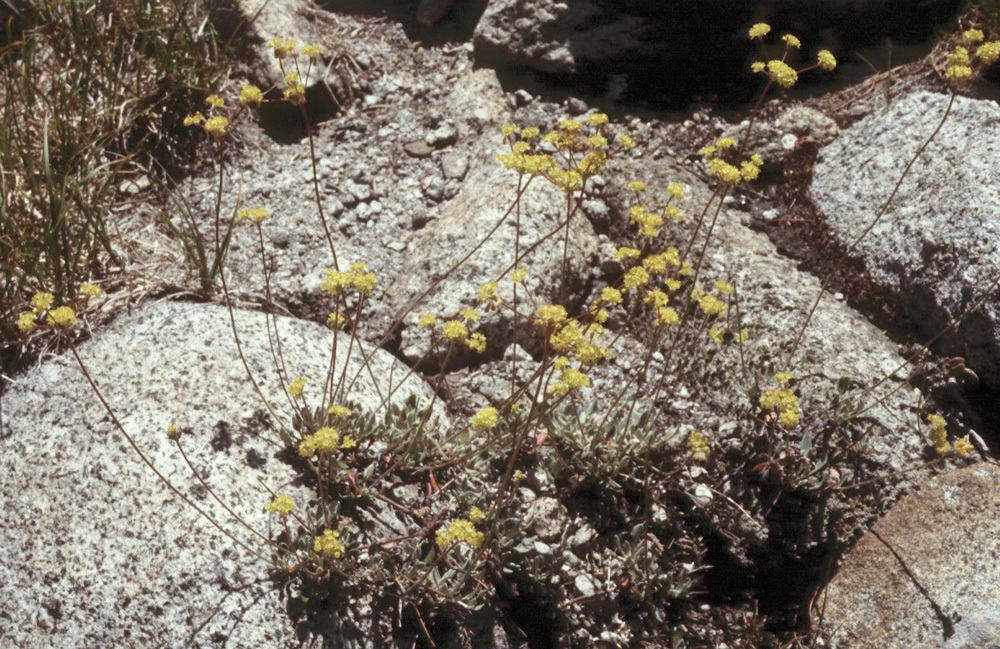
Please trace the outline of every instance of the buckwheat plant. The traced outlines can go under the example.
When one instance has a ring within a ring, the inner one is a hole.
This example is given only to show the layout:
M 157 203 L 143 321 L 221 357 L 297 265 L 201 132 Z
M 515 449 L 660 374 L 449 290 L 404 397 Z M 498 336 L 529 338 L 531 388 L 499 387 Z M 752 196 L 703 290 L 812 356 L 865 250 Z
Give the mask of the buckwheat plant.
M 356 381 L 385 340 L 365 351 L 357 334 L 366 303 L 379 297 L 379 277 L 362 262 L 341 270 L 320 199 L 312 127 L 308 127 L 316 203 L 334 261 L 321 286 L 331 301 L 327 324 L 333 332 L 328 375 L 320 383 L 286 374 L 274 311 L 263 235 L 270 213 L 266 206 L 238 206 L 222 232 L 223 152 L 232 124 L 266 99 L 254 86 L 244 85 L 237 100 L 214 94 L 186 123 L 211 135 L 219 172 L 215 212 L 215 261 L 204 286 L 218 276 L 232 310 L 223 267 L 227 242 L 240 221 L 258 232 L 273 357 L 287 405 L 270 404 L 245 358 L 243 364 L 277 428 L 280 444 L 317 497 L 300 503 L 262 483 L 261 506 L 270 514 L 276 536 L 252 528 L 216 497 L 231 518 L 248 530 L 251 540 L 240 539 L 186 497 L 153 467 L 111 413 L 114 422 L 140 456 L 170 489 L 256 557 L 268 561 L 277 577 L 302 601 L 338 602 L 364 597 L 390 604 L 392 629 L 411 628 L 433 645 L 432 622 L 473 623 L 481 613 L 526 591 L 547 604 L 568 632 L 567 646 L 590 646 L 605 633 L 623 645 L 666 641 L 665 628 L 690 620 L 704 564 L 706 545 L 685 524 L 701 507 L 689 493 L 693 476 L 722 467 L 726 455 L 711 436 L 666 414 L 692 365 L 727 349 L 739 355 L 747 401 L 739 414 L 746 433 L 733 481 L 755 475 L 778 482 L 782 489 L 828 494 L 866 485 L 849 466 L 862 452 L 867 430 L 854 425 L 870 404 L 843 385 L 827 411 L 806 412 L 791 352 L 783 367 L 751 372 L 752 336 L 742 325 L 738 286 L 733 279 L 704 280 L 703 265 L 726 195 L 735 185 L 756 182 L 764 160 L 744 149 L 761 102 L 775 85 L 788 90 L 806 71 L 835 69 L 833 54 L 820 50 L 815 64 L 797 71 L 785 61 L 800 40 L 787 33 L 782 58 L 754 62 L 753 70 L 767 77 L 742 142 L 724 136 L 699 151 L 715 187 L 704 207 L 682 210 L 686 189 L 669 178 L 630 181 L 629 237 L 613 254 L 621 269 L 601 291 L 582 304 L 567 295 L 571 229 L 579 222 L 596 176 L 637 145 L 602 113 L 561 121 L 553 128 L 502 126 L 497 158 L 517 185 L 516 197 L 501 220 L 444 277 L 466 262 L 510 218 L 519 232 L 508 264 L 475 291 L 475 305 L 453 317 L 420 311 L 420 302 L 443 281 L 441 277 L 399 317 L 393 330 L 414 312 L 417 327 L 431 334 L 423 358 L 441 358 L 432 402 L 392 398 L 414 368 L 387 390 L 376 387 L 381 407 L 366 411 L 356 404 Z M 448 393 L 448 361 L 460 354 L 481 354 L 502 342 L 488 339 L 485 324 L 504 315 L 512 322 L 513 340 L 531 347 L 531 362 L 511 358 L 509 394 L 449 427 L 433 416 L 439 395 Z M 279 38 L 268 43 L 286 75 L 282 99 L 300 109 L 308 126 L 306 83 L 322 54 L 322 49 Z M 534 183 L 548 183 L 562 192 L 561 221 L 535 241 L 521 241 L 521 196 Z M 549 238 L 561 243 L 561 273 L 555 298 L 545 303 L 524 288 L 527 256 Z M 51 295 L 38 294 L 17 321 L 20 329 L 46 328 L 65 333 L 94 291 L 84 286 L 75 301 L 56 307 Z M 971 30 L 963 36 L 976 53 L 962 46 L 949 56 L 947 77 L 958 85 L 972 77 L 974 61 L 993 62 L 1000 56 L 1000 45 Z M 643 361 L 609 392 L 595 390 L 595 376 L 617 354 L 626 330 L 643 340 Z M 939 456 L 965 456 L 972 447 L 967 440 L 948 441 L 945 421 L 931 414 L 925 435 Z M 647 181 L 665 184 L 666 203 L 650 205 Z M 360 370 L 336 373 L 338 357 L 362 356 Z M 566 526 L 553 531 L 543 521 L 568 510 Z M 757 23 L 748 35 L 763 42 L 771 27 Z M 166 433 L 183 455 L 182 434 L 173 427 Z M 543 514 L 537 491 L 554 497 Z M 738 503 L 721 494 L 739 515 L 752 516 Z M 687 444 L 673 444 L 671 432 L 683 432 Z M 615 333 L 608 325 L 612 317 L 625 324 Z M 681 240 L 664 240 L 674 230 L 685 233 Z M 886 211 L 887 201 L 864 234 Z

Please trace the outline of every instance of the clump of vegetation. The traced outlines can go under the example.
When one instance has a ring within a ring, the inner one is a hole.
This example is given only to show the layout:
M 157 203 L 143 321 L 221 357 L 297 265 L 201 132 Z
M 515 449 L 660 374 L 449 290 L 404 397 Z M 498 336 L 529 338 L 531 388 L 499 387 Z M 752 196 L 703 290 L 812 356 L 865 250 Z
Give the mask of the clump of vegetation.
M 61 302 L 73 298 L 82 284 L 105 276 L 116 257 L 106 225 L 110 211 L 120 199 L 119 187 L 141 170 L 182 174 L 194 159 L 201 133 L 182 128 L 184 118 L 226 74 L 226 66 L 219 63 L 225 44 L 219 42 L 205 18 L 210 3 L 181 0 L 99 0 L 87 3 L 52 0 L 31 0 L 17 15 L 18 32 L 11 24 L 3 26 L 7 39 L 0 49 L 0 273 L 0 338 L 7 356 L 18 336 L 15 324 L 17 309 L 36 293 L 52 292 Z
M 710 646 L 723 639 L 732 646 L 777 646 L 754 619 L 725 608 L 704 614 L 706 578 L 726 527 L 705 513 L 696 484 L 731 503 L 736 513 L 755 523 L 763 511 L 808 499 L 822 502 L 888 477 L 865 475 L 867 393 L 843 381 L 827 408 L 808 413 L 803 407 L 805 384 L 791 366 L 754 371 L 752 333 L 741 325 L 739 287 L 733 279 L 705 280 L 702 265 L 727 191 L 757 179 L 763 161 L 732 138 L 721 138 L 700 152 L 716 187 L 692 220 L 681 207 L 686 191 L 664 178 L 669 198 L 663 206 L 645 203 L 646 180 L 630 181 L 632 238 L 614 252 L 624 270 L 593 302 L 536 304 L 518 292 L 530 269 L 520 266 L 534 242 L 514 247 L 509 265 L 477 290 L 477 305 L 448 320 L 435 313 L 420 314 L 419 326 L 433 332 L 426 355 L 444 356 L 435 386 L 443 386 L 448 357 L 460 350 L 483 354 L 492 343 L 482 325 L 503 313 L 542 341 L 526 381 L 514 379 L 506 398 L 451 426 L 435 416 L 435 404 L 381 394 L 382 407 L 365 412 L 353 400 L 354 376 L 332 372 L 318 385 L 280 372 L 290 415 L 264 399 L 287 455 L 316 494 L 308 503 L 267 488 L 260 505 L 272 514 L 277 534 L 269 536 L 238 518 L 251 536 L 225 528 L 157 473 L 173 491 L 253 555 L 269 563 L 290 594 L 302 600 L 335 603 L 367 597 L 392 614 L 385 617 L 395 636 L 435 647 L 437 628 L 482 629 L 490 611 L 532 607 L 551 623 L 547 633 L 562 646 Z M 151 113 L 136 111 L 127 130 L 117 121 L 119 95 L 106 91 L 91 133 L 59 133 L 50 114 L 29 119 L 22 142 L 39 142 L 41 167 L 28 167 L 30 148 L 1 152 L 22 166 L 4 178 L 6 217 L 27 200 L 53 225 L 33 264 L 12 263 L 8 305 L 32 292 L 31 309 L 21 309 L 7 338 L 47 330 L 64 336 L 100 291 L 94 284 L 79 284 L 81 255 L 58 243 L 80 232 L 58 229 L 71 223 L 102 240 L 100 211 L 83 220 L 59 216 L 103 205 L 110 192 L 106 181 L 134 155 L 136 128 Z M 510 170 L 520 196 L 531 183 L 551 183 L 564 193 L 566 213 L 549 236 L 567 241 L 593 177 L 635 143 L 627 133 L 616 132 L 606 115 L 594 113 L 544 134 L 538 128 L 504 125 L 498 162 Z M 739 412 L 728 413 L 741 435 L 739 448 L 722 449 L 714 437 L 661 407 L 681 389 L 687 368 L 707 350 L 739 357 L 745 400 Z M 238 100 L 214 94 L 182 120 L 187 127 L 203 132 L 215 148 L 219 172 L 214 263 L 199 249 L 202 289 L 220 282 L 229 303 L 223 267 L 230 234 L 239 221 L 264 229 L 270 214 L 264 206 L 242 207 L 223 226 L 224 164 L 231 123 L 265 101 L 259 89 L 243 84 Z M 357 333 L 364 304 L 377 296 L 378 276 L 362 262 L 341 269 L 325 214 L 317 212 L 335 260 L 322 286 L 331 299 L 327 323 L 333 332 L 333 354 L 366 354 Z M 608 394 L 597 394 L 590 376 L 616 353 L 617 336 L 604 327 L 612 316 L 646 336 L 642 366 Z M 322 50 L 276 38 L 271 50 L 286 68 L 284 99 L 305 112 L 305 88 Z M 796 71 L 785 60 L 799 39 L 785 34 L 783 57 L 752 64 L 767 79 L 760 100 L 776 85 L 789 89 L 806 70 L 836 66 L 832 53 L 819 51 L 815 65 Z M 1000 46 L 972 29 L 951 56 L 947 77 L 958 84 L 971 78 L 973 60 L 996 61 Z M 940 457 L 968 454 L 969 440 L 949 440 L 943 419 L 931 414 L 927 441 Z M 44 95 L 59 85 L 26 68 L 9 91 Z M 792 629 L 781 640 L 788 646 L 805 646 L 823 636 L 819 629 Z M 668 219 L 685 223 L 687 240 L 661 241 Z M 92 88 L 71 85 L 60 105 L 75 105 Z M 23 227 L 5 234 L 24 250 L 31 240 Z M 165 432 L 183 454 L 183 436 L 173 425 Z M 771 28 L 758 23 L 748 36 L 763 40 Z M 120 425 L 120 431 L 153 470 L 157 471 Z M 38 46 L 26 39 L 19 59 Z M 721 492 L 724 479 L 740 502 Z M 500 621 L 515 630 L 516 613 Z M 314 192 L 320 197 L 313 155 Z

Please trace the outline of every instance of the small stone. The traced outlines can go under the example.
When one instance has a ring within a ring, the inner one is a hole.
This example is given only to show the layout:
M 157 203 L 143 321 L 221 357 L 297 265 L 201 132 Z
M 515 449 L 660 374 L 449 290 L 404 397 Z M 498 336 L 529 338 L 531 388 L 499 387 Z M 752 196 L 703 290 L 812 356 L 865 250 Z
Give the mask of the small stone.
M 533 101 L 533 96 L 527 91 L 523 89 L 520 89 L 514 92 L 515 103 L 517 107 L 521 107 L 525 106 Z
M 592 597 L 596 592 L 596 585 L 590 576 L 582 573 L 577 575 L 574 581 L 574 586 L 581 596 L 586 597 Z
M 348 181 L 342 185 L 342 189 L 348 193 L 355 203 L 358 202 L 368 200 L 371 196 L 371 188 L 366 185 L 362 185 L 352 181 Z
M 421 141 L 411 142 L 404 144 L 404 151 L 412 157 L 421 158 L 429 157 L 433 153 L 435 149 L 425 142 Z
M 461 191 L 461 183 L 455 179 L 451 179 L 446 182 L 443 189 L 442 194 L 444 200 L 449 200 L 455 197 Z
M 530 525 L 539 538 L 545 540 L 553 540 L 562 535 L 567 523 L 567 512 L 565 508 L 557 499 L 549 497 L 542 497 L 535 501 L 529 507 L 525 517 L 526 522 Z
M 584 200 L 581 205 L 581 208 L 588 217 L 599 222 L 605 222 L 608 220 L 609 210 L 607 206 L 603 201 L 595 200 Z
M 789 133 L 782 136 L 781 141 L 781 147 L 787 151 L 790 151 L 794 149 L 798 139 L 796 135 L 791 133 Z
M 597 536 L 597 531 L 587 523 L 583 523 L 579 529 L 568 539 L 568 542 L 571 547 L 576 547 L 587 543 Z
M 427 135 L 425 139 L 426 144 L 432 147 L 441 148 L 454 144 L 457 140 L 458 136 L 458 132 L 454 125 L 448 124 L 444 124 Z
M 713 495 L 710 489 L 706 486 L 702 484 L 698 484 L 695 488 L 692 497 L 697 504 L 701 506 L 706 506 L 713 500 Z
M 272 238 L 272 245 L 278 249 L 286 249 L 290 246 L 291 240 L 291 235 L 287 232 L 277 232 Z
M 407 243 L 403 241 L 395 240 L 390 241 L 385 241 L 384 244 L 386 247 L 396 252 L 401 252 L 407 248 Z
M 587 104 L 579 98 L 572 97 L 566 100 L 567 109 L 570 114 L 576 116 L 587 112 L 588 108 Z
M 425 197 L 435 202 L 441 202 L 443 195 L 445 182 L 443 178 L 436 175 L 425 177 L 422 183 L 422 190 Z
M 468 169 L 469 163 L 468 156 L 463 152 L 452 151 L 441 155 L 441 167 L 445 178 L 459 180 L 463 179 Z
M 344 205 L 340 200 L 335 197 L 330 197 L 325 204 L 325 214 L 331 217 L 335 217 L 341 214 L 344 209 Z
M 535 541 L 533 545 L 534 550 L 539 554 L 543 555 L 547 555 L 552 554 L 552 550 L 550 546 L 544 543 L 539 541 Z
M 774 209 L 770 209 L 763 212 L 762 217 L 765 220 L 772 220 L 778 218 L 779 214 L 778 210 Z
M 135 178 L 127 180 L 121 183 L 119 187 L 119 191 L 126 194 L 135 195 L 149 188 L 151 184 L 151 181 L 148 176 L 141 175 Z

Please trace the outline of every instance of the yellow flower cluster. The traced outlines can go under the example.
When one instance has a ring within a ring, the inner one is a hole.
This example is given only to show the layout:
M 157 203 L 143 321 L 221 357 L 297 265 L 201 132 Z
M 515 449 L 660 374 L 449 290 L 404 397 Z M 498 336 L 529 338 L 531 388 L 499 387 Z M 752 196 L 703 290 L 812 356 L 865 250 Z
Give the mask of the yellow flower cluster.
M 693 460 L 698 461 L 706 459 L 710 452 L 708 437 L 699 432 L 693 430 L 690 434 L 687 444 Z
M 758 38 L 762 40 L 764 36 L 770 32 L 771 28 L 768 24 L 764 23 L 756 23 L 751 27 L 749 31 L 749 35 L 751 39 Z
M 474 528 L 474 524 L 471 520 L 465 519 L 459 519 L 452 522 L 446 530 L 440 528 L 436 533 L 437 543 L 442 547 L 447 547 L 454 541 L 461 543 L 464 542 L 474 548 L 480 548 L 485 538 L 483 534 Z
M 782 425 L 788 428 L 795 428 L 800 424 L 801 414 L 798 399 L 788 384 L 794 377 L 790 372 L 780 372 L 775 375 L 775 380 L 782 386 L 778 389 L 770 389 L 760 396 L 759 402 L 763 408 L 777 412 Z
M 323 50 L 319 45 L 311 44 L 303 47 L 300 52 L 302 56 L 306 56 L 314 61 L 318 58 L 323 54 Z
M 820 67 L 827 71 L 831 71 L 836 68 L 837 62 L 835 58 L 831 52 L 827 50 L 820 50 L 817 56 Z
M 551 386 L 549 391 L 553 394 L 560 396 L 565 394 L 569 391 L 591 386 L 590 378 L 578 370 L 573 368 L 566 368 L 563 372 L 559 380 Z
M 226 131 L 229 124 L 229 120 L 222 116 L 215 116 L 205 120 L 204 127 L 205 131 L 219 139 Z
M 239 100 L 242 105 L 254 105 L 262 103 L 263 99 L 262 91 L 256 86 L 249 84 L 242 84 L 240 98 Z
M 461 342 L 466 340 L 468 336 L 468 331 L 465 324 L 457 320 L 452 320 L 444 323 L 442 330 L 442 336 L 447 339 L 456 342 Z
M 296 508 L 291 497 L 285 494 L 280 494 L 270 503 L 265 506 L 265 509 L 270 512 L 274 512 L 284 516 Z
M 73 309 L 68 306 L 63 306 L 50 310 L 45 321 L 51 326 L 56 326 L 62 328 L 68 328 L 77 322 L 77 318 Z
M 739 168 L 727 161 L 723 156 L 724 152 L 732 146 L 733 141 L 729 138 L 721 138 L 716 141 L 716 145 L 703 147 L 699 152 L 707 158 L 706 162 L 710 175 L 715 175 L 724 183 L 734 184 L 744 181 L 751 181 L 756 179 L 760 172 L 760 168 L 763 164 L 763 158 L 758 154 L 751 155 L 750 159 L 741 162 Z
M 550 305 L 539 307 L 536 311 L 538 318 L 535 325 L 542 326 L 555 327 L 561 324 L 567 320 L 568 316 L 566 309 L 560 305 Z
M 480 431 L 489 429 L 497 424 L 499 416 L 497 409 L 493 407 L 484 407 L 474 415 L 469 426 L 474 430 Z
M 638 225 L 639 234 L 650 239 L 657 237 L 659 234 L 659 228 L 663 223 L 662 217 L 652 212 L 644 205 L 636 205 L 629 208 L 630 219 L 630 223 Z
M 303 390 L 307 383 L 308 382 L 304 379 L 300 377 L 291 381 L 288 387 L 288 394 L 294 399 L 298 399 L 302 397 Z
M 299 444 L 298 451 L 300 456 L 306 458 L 310 458 L 319 453 L 324 453 L 329 454 L 339 449 L 347 449 L 352 448 L 356 445 L 354 440 L 348 436 L 341 437 L 340 432 L 328 427 L 322 427 L 314 433 L 305 437 Z
M 480 286 L 478 293 L 478 299 L 480 303 L 491 301 L 498 301 L 499 299 L 497 294 L 498 288 L 498 284 L 495 280 L 491 280 Z
M 618 248 L 614 254 L 614 258 L 621 260 L 633 258 L 637 257 L 641 255 L 641 251 L 637 249 L 628 247 L 622 247 Z
M 798 73 L 784 61 L 790 49 L 801 49 L 801 41 L 792 34 L 785 34 L 782 38 L 785 44 L 785 55 L 780 59 L 774 59 L 766 62 L 762 61 L 755 61 L 750 68 L 756 73 L 766 72 L 772 81 L 787 89 L 794 85 L 798 79 Z M 817 57 L 818 61 L 816 65 L 809 68 L 818 67 L 828 71 L 835 70 L 837 63 L 835 57 L 827 50 L 819 50 Z M 764 36 L 770 32 L 770 26 L 764 23 L 757 23 L 750 28 L 749 33 L 751 39 L 758 38 L 762 41 Z
M 617 305 L 623 303 L 623 297 L 620 291 L 612 287 L 607 287 L 602 290 L 601 299 L 613 305 Z
M 965 439 L 958 439 L 955 444 L 955 453 L 959 456 L 963 458 L 967 457 L 968 453 L 974 448 L 972 444 Z
M 987 65 L 991 65 L 1000 59 L 1000 41 L 992 41 L 982 45 L 977 49 L 976 56 L 982 60 Z
M 955 84 L 959 85 L 969 80 L 973 73 L 972 64 L 969 49 L 960 45 L 951 53 L 946 56 L 946 66 L 945 77 Z M 979 59 L 986 65 L 991 65 L 1000 59 L 1000 41 L 983 42 L 985 38 L 984 32 L 977 29 L 971 29 L 963 32 L 963 40 L 971 46 L 981 43 L 975 51 L 974 56 Z
M 633 289 L 643 286 L 648 283 L 650 278 L 648 273 L 644 268 L 637 266 L 628 270 L 624 277 L 623 283 L 626 288 Z
M 698 300 L 700 308 L 707 315 L 726 315 L 728 309 L 727 305 L 710 294 L 706 294 L 696 289 L 691 292 L 692 298 Z
M 558 130 L 547 133 L 541 139 L 541 143 L 555 146 L 564 164 L 560 165 L 554 156 L 535 152 L 536 140 L 541 132 L 534 127 L 522 129 L 517 142 L 514 137 L 518 130 L 517 125 L 509 124 L 502 127 L 501 132 L 511 149 L 511 153 L 500 155 L 496 158 L 507 168 L 524 175 L 543 176 L 566 192 L 572 192 L 582 188 L 588 177 L 597 173 L 609 160 L 609 142 L 605 129 L 609 121 L 606 115 L 598 113 L 587 118 L 587 125 L 594 129 L 590 135 L 583 134 L 584 124 L 575 119 L 563 120 Z M 622 148 L 631 148 L 633 144 L 630 137 L 619 135 Z
M 418 327 L 423 328 L 432 329 L 436 326 L 437 318 L 435 314 L 428 313 L 421 316 L 418 322 Z
M 349 273 L 328 269 L 326 278 L 321 285 L 321 289 L 334 295 L 343 289 L 352 287 L 358 290 L 362 295 L 370 295 L 378 281 L 375 273 L 367 271 L 366 264 L 359 262 L 351 265 Z
M 273 50 L 275 58 L 282 59 L 288 56 L 296 56 L 295 48 L 298 46 L 298 42 L 293 40 L 288 40 L 280 38 L 274 38 L 267 43 L 267 47 Z
M 965 47 L 957 47 L 954 52 L 946 56 L 946 62 L 948 65 L 945 75 L 946 78 L 955 82 L 961 82 L 970 78 L 972 74 L 971 64 L 968 51 Z
M 271 216 L 271 212 L 265 208 L 247 208 L 243 207 L 237 213 L 237 218 L 243 220 L 250 220 L 259 225 L 267 218 Z
M 177 427 L 173 425 L 168 425 L 166 433 L 167 438 L 172 441 L 176 441 L 180 439 L 181 435 L 181 431 Z
M 558 352 L 575 352 L 575 358 L 584 366 L 591 366 L 608 357 L 608 351 L 587 340 L 585 335 L 574 322 L 562 327 L 558 332 L 551 335 L 549 341 L 551 348 Z M 596 336 L 603 328 L 592 330 Z
M 334 416 L 343 418 L 352 416 L 353 412 L 348 408 L 344 406 L 340 405 L 333 405 L 328 410 L 328 414 Z
M 948 453 L 952 448 L 947 439 L 947 433 L 945 419 L 939 415 L 932 414 L 927 417 L 928 422 L 931 426 L 931 430 L 929 434 L 930 440 L 934 444 L 936 452 L 941 455 Z
M 96 285 L 87 283 L 79 287 L 79 293 L 88 297 L 99 297 L 101 294 L 101 289 Z
M 480 354 L 486 351 L 487 347 L 487 340 L 484 334 L 479 332 L 475 332 L 470 335 L 466 343 L 469 348 L 473 351 Z
M 666 251 L 648 256 L 644 259 L 642 265 L 651 274 L 661 274 L 666 272 L 669 267 L 680 268 L 681 264 L 678 250 L 671 245 Z
M 299 106 L 303 105 L 306 101 L 305 93 L 306 89 L 300 78 L 300 75 L 296 72 L 291 72 L 285 76 L 286 87 L 283 93 L 284 98 L 294 105 Z
M 314 546 L 314 550 L 333 557 L 339 560 L 346 548 L 343 543 L 339 540 L 339 531 L 326 529 L 322 535 L 316 538 Z
M 675 310 L 669 307 L 662 307 L 657 310 L 658 316 L 656 322 L 657 325 L 665 326 L 670 325 L 675 325 L 679 323 L 679 317 Z

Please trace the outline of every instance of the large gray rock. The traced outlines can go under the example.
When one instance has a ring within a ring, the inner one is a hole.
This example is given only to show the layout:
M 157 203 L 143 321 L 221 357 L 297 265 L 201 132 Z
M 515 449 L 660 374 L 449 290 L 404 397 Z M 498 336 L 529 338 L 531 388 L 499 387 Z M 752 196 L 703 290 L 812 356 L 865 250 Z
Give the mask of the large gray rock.
M 835 633 L 834 648 L 866 649 L 985 648 L 1000 646 L 996 611 L 1000 609 L 1000 575 L 995 558 L 1000 554 L 1000 488 L 1000 471 L 995 464 L 982 463 L 950 472 L 929 482 L 918 491 L 905 497 L 857 543 L 817 603 L 816 620 L 825 601 L 824 628 Z
M 1000 119 L 1000 109 L 995 102 L 957 97 L 947 121 L 910 170 L 885 214 L 855 250 L 873 281 L 889 292 L 902 313 L 920 325 L 928 339 L 971 310 L 965 320 L 941 338 L 941 351 L 949 355 L 961 355 L 986 384 L 1000 385 L 1000 293 L 993 289 L 980 307 L 972 309 L 1000 272 L 1000 194 L 997 190 L 995 160 L 1000 141 L 996 126 Z M 904 169 L 937 126 L 948 105 L 949 97 L 920 91 L 893 103 L 888 109 L 860 121 L 821 151 L 814 170 L 812 199 L 827 221 L 833 234 L 848 246 L 868 227 L 892 192 Z
M 21 377 L 4 397 L 4 435 L 0 439 L 0 644 L 25 649 L 48 648 L 213 646 L 222 637 L 233 647 L 300 647 L 300 633 L 285 612 L 286 598 L 266 576 L 266 565 L 224 536 L 164 486 L 116 430 L 70 353 L 48 359 Z M 257 477 L 273 489 L 291 494 L 302 511 L 312 492 L 293 483 L 298 473 L 276 457 L 276 434 L 237 354 L 227 310 L 217 305 L 166 302 L 140 308 L 78 346 L 81 358 L 122 424 L 153 464 L 184 493 L 245 543 L 267 557 L 270 548 L 239 525 L 207 495 L 164 432 L 170 423 L 190 433 L 181 440 L 189 459 L 219 496 L 255 529 L 268 533 L 267 495 Z M 288 375 L 307 377 L 306 397 L 315 406 L 329 360 L 330 331 L 312 323 L 279 318 L 277 324 Z M 275 372 L 262 313 L 235 312 L 244 354 L 272 407 L 287 421 L 288 407 Z M 380 350 L 371 359 L 383 395 L 393 367 L 397 385 L 407 369 Z M 367 373 L 361 374 L 351 396 L 367 407 L 377 408 L 380 400 Z M 430 392 L 422 382 L 410 377 L 395 396 L 397 402 L 413 391 L 426 403 Z M 357 349 L 348 365 L 350 377 L 361 367 Z M 351 641 L 344 621 L 346 646 L 365 646 Z

